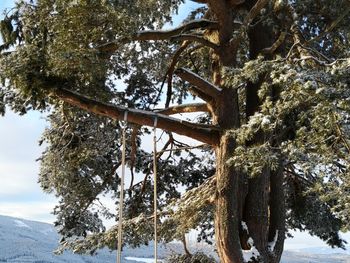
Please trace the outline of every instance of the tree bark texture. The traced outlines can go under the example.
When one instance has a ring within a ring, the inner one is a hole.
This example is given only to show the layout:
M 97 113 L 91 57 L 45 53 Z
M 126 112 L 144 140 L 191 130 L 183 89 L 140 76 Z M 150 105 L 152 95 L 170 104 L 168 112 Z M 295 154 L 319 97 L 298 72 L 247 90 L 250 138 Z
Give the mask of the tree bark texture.
M 227 160 L 232 157 L 236 146 L 235 140 L 226 134 L 225 130 L 240 127 L 237 95 L 231 90 L 231 94 L 223 88 L 227 92 L 227 97 L 216 104 L 217 108 L 214 114 L 218 124 L 222 129 L 219 144 L 216 148 L 216 165 L 217 189 L 215 219 L 215 233 L 217 250 L 222 263 L 233 263 L 252 262 L 275 263 L 280 262 L 285 236 L 285 212 L 283 182 L 283 170 L 282 161 L 276 171 L 271 170 L 271 167 L 265 167 L 260 175 L 253 178 L 241 171 L 227 165 Z M 272 34 L 270 29 L 258 22 L 249 28 L 248 33 L 250 59 L 256 59 L 261 52 L 272 45 L 275 38 Z M 247 119 L 260 110 L 260 103 L 258 92 L 265 76 L 260 76 L 256 83 L 248 82 L 246 89 L 246 109 L 245 113 Z M 210 6 L 219 16 L 219 46 L 227 46 L 227 31 L 220 32 L 220 28 L 225 24 L 226 29 L 229 28 L 222 17 L 228 12 L 228 1 L 210 1 Z M 251 141 L 247 142 L 247 146 L 265 143 L 269 136 L 259 132 Z M 259 256 L 244 260 L 244 253 L 250 250 L 254 247 L 259 252 Z M 247 9 L 251 10 L 267 1 L 258 1 L 248 0 L 245 4 Z M 229 66 L 235 62 L 229 63 L 220 56 L 218 64 Z M 227 19 L 231 19 L 233 15 L 227 15 Z M 214 76 L 213 83 L 218 84 Z

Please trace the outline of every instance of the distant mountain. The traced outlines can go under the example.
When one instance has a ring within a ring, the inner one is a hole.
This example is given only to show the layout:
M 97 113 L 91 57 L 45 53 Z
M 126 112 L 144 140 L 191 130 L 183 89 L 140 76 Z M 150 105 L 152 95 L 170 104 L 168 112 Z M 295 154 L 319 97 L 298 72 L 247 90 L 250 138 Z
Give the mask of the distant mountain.
M 20 219 L 6 216 L 0 216 L 0 262 L 21 263 L 61 263 L 65 262 L 74 263 L 111 263 L 116 261 L 116 253 L 106 249 L 99 251 L 96 256 L 88 256 L 76 255 L 68 252 L 58 256 L 51 253 L 57 248 L 59 237 L 55 229 L 52 225 L 44 223 Z M 282 259 L 282 263 L 350 263 L 350 256 L 344 253 L 340 254 L 334 254 L 334 251 L 330 249 L 326 250 L 323 248 L 309 248 L 298 251 L 285 251 Z M 145 246 L 135 249 L 125 249 L 123 252 L 123 257 L 146 258 L 151 258 L 153 255 L 153 245 Z M 172 253 L 183 253 L 182 244 L 171 244 L 166 246 L 160 246 L 158 251 L 161 258 Z M 212 246 L 202 244 L 190 246 L 190 251 L 202 251 L 206 253 L 215 256 Z M 136 261 L 123 259 L 124 263 L 138 262 Z
M 55 229 L 52 225 L 44 223 L 20 219 L 4 216 L 0 216 L 0 262 L 23 263 L 61 263 L 65 262 L 74 263 L 97 263 L 116 262 L 116 254 L 110 252 L 106 249 L 101 251 L 95 256 L 86 256 L 76 255 L 68 252 L 58 256 L 51 253 L 57 248 L 59 237 Z M 136 262 L 136 261 L 125 261 L 125 263 Z

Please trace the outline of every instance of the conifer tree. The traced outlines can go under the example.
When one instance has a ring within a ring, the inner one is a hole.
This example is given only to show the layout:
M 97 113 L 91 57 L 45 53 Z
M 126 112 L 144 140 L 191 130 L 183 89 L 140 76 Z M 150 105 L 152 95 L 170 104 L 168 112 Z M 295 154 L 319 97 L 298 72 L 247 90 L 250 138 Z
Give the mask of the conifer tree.
M 103 195 L 118 203 L 121 129 L 124 112 L 128 111 L 127 146 L 127 163 L 133 177 L 126 191 L 124 221 L 124 244 L 135 246 L 152 241 L 152 154 L 140 146 L 157 119 L 157 128 L 163 130 L 164 150 L 179 150 L 159 153 L 157 161 L 158 173 L 159 228 L 162 242 L 182 240 L 184 235 L 193 229 L 199 230 L 198 240 L 214 241 L 222 263 L 259 262 L 279 263 L 288 230 L 298 229 L 319 237 L 332 247 L 344 247 L 345 241 L 340 238 L 339 231 L 349 231 L 350 213 L 349 139 L 350 107 L 349 90 L 350 74 L 349 42 L 350 4 L 349 0 L 128 0 L 21 0 L 9 11 L 0 25 L 3 43 L 0 47 L 0 112 L 5 115 L 5 106 L 23 115 L 30 110 L 48 111 L 50 124 L 42 136 L 47 146 L 41 157 L 40 183 L 44 191 L 55 194 L 60 200 L 55 208 L 56 224 L 62 237 L 59 250 L 71 249 L 78 253 L 92 252 L 104 246 L 116 248 L 117 228 L 106 229 L 102 220 L 115 217 L 115 211 L 108 209 L 103 202 Z M 180 5 L 186 2 L 194 7 L 179 26 L 169 26 Z M 199 141 L 201 148 L 191 149 L 179 134 Z M 192 120 L 182 120 L 175 114 L 197 113 Z

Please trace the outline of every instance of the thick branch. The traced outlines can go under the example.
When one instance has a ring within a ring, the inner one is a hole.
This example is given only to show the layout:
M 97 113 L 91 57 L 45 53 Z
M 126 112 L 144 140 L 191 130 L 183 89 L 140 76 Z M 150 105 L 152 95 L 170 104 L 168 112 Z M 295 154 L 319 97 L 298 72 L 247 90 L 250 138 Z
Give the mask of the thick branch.
M 118 48 L 121 44 L 126 43 L 132 41 L 136 41 L 159 40 L 165 40 L 169 39 L 174 36 L 196 29 L 202 28 L 207 29 L 216 29 L 218 26 L 217 22 L 212 21 L 204 19 L 200 19 L 202 20 L 197 20 L 191 21 L 174 29 L 170 30 L 163 30 L 155 31 L 157 30 L 148 31 L 144 31 L 138 32 L 128 38 L 123 39 L 110 42 L 100 46 L 99 49 L 105 52 L 112 52 Z
M 199 92 L 204 94 L 208 96 L 213 99 L 218 99 L 220 95 L 222 90 L 202 78 L 196 74 L 188 70 L 183 68 L 180 68 L 175 71 L 175 74 L 181 78 L 183 80 L 187 81 L 191 84 L 195 86 L 195 87 Z
M 192 104 L 187 104 L 179 105 L 171 107 L 166 108 L 155 112 L 160 113 L 166 115 L 171 115 L 181 113 L 203 112 L 207 112 L 209 111 L 208 107 L 206 103 L 190 103 Z
M 119 120 L 123 120 L 125 111 L 128 111 L 127 120 L 128 122 L 140 125 L 144 125 L 153 127 L 155 122 L 155 118 L 157 118 L 157 128 L 158 128 L 186 136 L 211 145 L 216 145 L 218 142 L 219 132 L 216 127 L 208 125 L 196 124 L 189 122 L 180 120 L 161 114 L 147 111 L 128 108 L 105 103 L 94 100 L 68 90 L 55 86 L 52 91 L 51 95 L 79 108 L 99 115 Z
M 232 7 L 230 2 L 226 0 L 210 0 L 208 1 L 209 7 L 215 14 L 217 18 L 220 27 L 219 30 L 219 42 L 221 46 L 227 44 L 229 41 L 232 35 L 233 29 L 233 20 L 234 22 L 233 16 Z

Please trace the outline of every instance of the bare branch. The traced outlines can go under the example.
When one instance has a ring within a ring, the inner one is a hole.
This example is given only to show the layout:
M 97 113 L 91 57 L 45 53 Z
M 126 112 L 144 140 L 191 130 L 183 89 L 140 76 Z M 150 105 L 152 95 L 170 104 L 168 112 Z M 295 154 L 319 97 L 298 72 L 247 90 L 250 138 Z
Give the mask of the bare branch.
M 189 43 L 188 41 L 184 41 L 180 47 L 175 53 L 173 57 L 170 65 L 167 72 L 168 79 L 167 84 L 167 90 L 165 106 L 166 108 L 169 107 L 171 99 L 172 93 L 172 83 L 173 75 L 175 68 L 176 65 L 183 51 L 188 47 Z
M 287 35 L 287 33 L 283 31 L 284 32 L 281 32 L 278 38 L 273 44 L 271 47 L 263 49 L 262 52 L 265 54 L 270 54 L 274 53 L 279 46 L 281 46 L 285 39 Z
M 188 81 L 190 84 L 194 85 L 197 90 L 213 99 L 218 99 L 221 94 L 222 90 L 209 82 L 205 80 L 196 74 L 188 70 L 183 68 L 180 68 L 175 71 L 175 74 L 179 76 L 182 80 Z
M 204 148 L 209 145 L 205 144 L 200 144 L 202 145 L 190 146 L 178 147 L 164 150 L 156 152 L 159 153 L 157 154 L 168 152 L 181 151 L 185 150 L 186 151 L 195 149 Z
M 219 47 L 219 46 L 202 37 L 197 35 L 187 34 L 183 34 L 181 35 L 177 35 L 171 38 L 171 40 L 176 41 L 191 41 L 200 43 L 203 45 L 213 49 L 213 50 L 217 50 Z
M 177 133 L 177 134 L 184 135 L 202 142 L 212 145 L 218 145 L 219 132 L 218 128 L 214 126 L 193 123 L 166 116 L 167 115 L 142 110 L 126 108 L 126 107 L 109 104 L 94 100 L 79 94 L 60 87 L 58 83 L 48 83 L 47 87 L 51 88 L 51 93 L 50 95 L 86 111 L 114 119 L 122 120 L 126 110 L 128 113 L 128 122 L 140 125 L 144 125 L 153 127 L 156 117 L 157 119 L 157 128 Z
M 210 112 L 206 103 L 190 103 L 192 104 L 187 104 L 179 105 L 171 107 L 166 108 L 161 110 L 158 110 L 155 112 L 160 113 L 166 115 L 171 115 L 181 113 L 201 112 Z
M 165 40 L 169 39 L 174 36 L 179 35 L 185 32 L 188 32 L 192 30 L 201 28 L 208 29 L 216 29 L 218 26 L 217 22 L 212 21 L 204 19 L 200 19 L 202 20 L 197 20 L 191 21 L 174 29 L 170 30 L 148 31 L 141 31 L 127 38 L 116 40 L 102 45 L 97 48 L 104 52 L 112 52 L 116 50 L 121 44 L 127 43 L 131 41 L 136 41 L 159 40 Z

